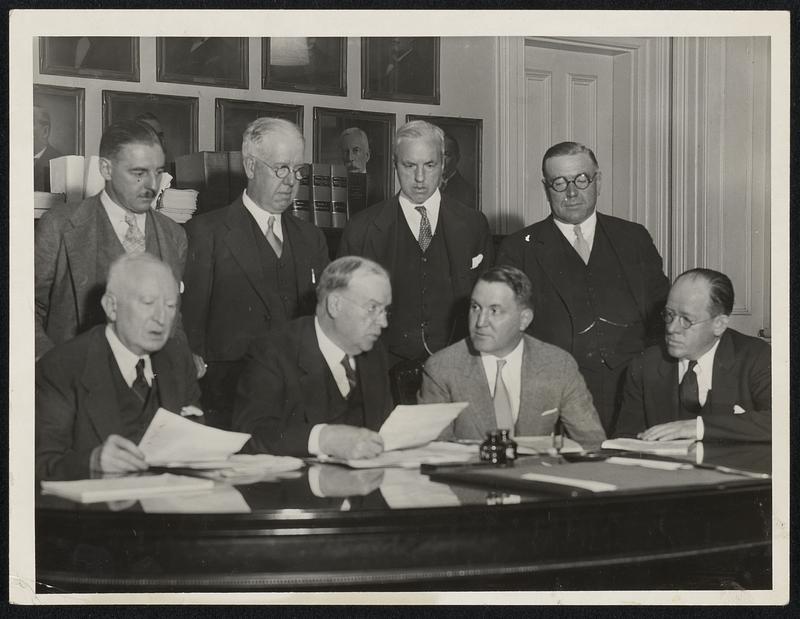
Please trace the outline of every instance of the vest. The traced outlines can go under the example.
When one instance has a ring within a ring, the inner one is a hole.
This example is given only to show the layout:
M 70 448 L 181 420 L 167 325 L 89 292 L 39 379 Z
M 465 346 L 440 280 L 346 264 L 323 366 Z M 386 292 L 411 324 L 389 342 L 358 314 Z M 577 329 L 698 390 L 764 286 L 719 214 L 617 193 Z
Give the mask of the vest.
M 345 424 L 360 427 L 366 427 L 364 404 L 360 378 L 357 386 L 345 399 L 342 395 L 329 369 L 327 373 L 326 387 L 328 392 L 328 418 L 326 423 Z
M 258 250 L 266 289 L 270 291 L 271 328 L 286 323 L 297 315 L 298 307 L 298 291 L 291 243 L 285 227 L 282 227 L 283 237 L 282 255 L 279 259 L 258 226 L 254 218 L 250 215 L 251 226 Z
M 454 296 L 447 248 L 439 225 L 430 244 L 424 254 L 406 222 L 401 209 L 398 208 L 395 265 L 401 268 L 395 268 L 392 273 L 393 313 L 385 336 L 390 350 L 393 354 L 409 359 L 420 359 L 428 356 L 425 346 L 433 353 L 449 345 L 454 338 L 453 330 L 454 318 Z
M 156 381 L 155 377 L 147 400 L 143 405 L 139 398 L 127 384 L 124 379 L 109 345 L 108 350 L 108 362 L 111 369 L 112 380 L 117 397 L 118 413 L 121 421 L 122 435 L 133 442 L 138 444 L 160 405 Z
M 634 298 L 631 293 L 617 256 L 601 226 L 597 226 L 592 250 L 588 264 L 584 264 L 581 258 L 563 235 L 559 233 L 566 279 L 574 283 L 572 290 L 573 330 L 573 348 L 571 352 L 581 366 L 590 368 L 603 365 L 613 368 L 625 362 L 644 348 L 645 329 Z

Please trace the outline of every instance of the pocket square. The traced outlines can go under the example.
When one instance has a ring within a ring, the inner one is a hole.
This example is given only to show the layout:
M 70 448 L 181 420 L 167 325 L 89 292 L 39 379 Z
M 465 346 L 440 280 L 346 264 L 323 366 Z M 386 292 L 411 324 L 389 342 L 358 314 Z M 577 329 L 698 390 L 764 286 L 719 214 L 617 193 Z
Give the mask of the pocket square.
M 545 416 L 557 413 L 558 412 L 558 408 L 552 408 L 541 413 L 541 416 Z
M 479 266 L 482 262 L 484 257 L 482 253 L 477 255 L 472 258 L 471 270 L 473 270 Z
M 744 408 L 743 408 L 737 404 L 733 406 L 733 414 L 737 414 L 736 415 L 745 413 L 746 412 Z
M 180 415 L 183 417 L 198 416 L 202 416 L 204 415 L 203 411 L 196 407 L 192 405 L 188 405 L 181 408 Z
M 179 283 L 179 294 L 183 294 L 185 288 L 184 285 L 183 281 L 181 280 Z

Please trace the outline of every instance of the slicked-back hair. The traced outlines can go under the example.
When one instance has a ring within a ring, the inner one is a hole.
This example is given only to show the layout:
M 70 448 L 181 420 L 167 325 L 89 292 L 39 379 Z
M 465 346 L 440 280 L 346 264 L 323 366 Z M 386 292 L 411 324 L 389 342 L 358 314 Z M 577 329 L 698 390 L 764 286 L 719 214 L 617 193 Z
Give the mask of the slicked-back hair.
M 414 120 L 406 123 L 398 129 L 395 135 L 393 143 L 393 156 L 396 161 L 398 147 L 401 141 L 410 140 L 427 139 L 433 141 L 437 146 L 440 152 L 441 157 L 443 158 L 445 149 L 444 140 L 444 133 L 441 128 L 426 121 L 422 120 Z
M 533 309 L 532 290 L 532 285 L 527 275 L 522 271 L 514 267 L 505 265 L 491 267 L 478 277 L 477 281 L 482 281 L 490 283 L 501 283 L 506 285 L 513 291 L 516 302 L 519 306 L 526 309 Z
M 139 253 L 126 253 L 113 261 L 109 269 L 106 287 L 106 292 L 116 296 L 120 295 L 123 290 L 129 290 L 135 288 L 137 279 L 133 271 L 142 266 L 153 266 L 161 268 L 171 277 L 177 288 L 177 283 L 173 272 L 169 265 L 154 255 L 146 252 Z
M 546 178 L 545 164 L 548 159 L 563 156 L 574 155 L 584 153 L 588 154 L 594 165 L 597 171 L 599 166 L 595 155 L 591 149 L 580 143 L 569 141 L 564 141 L 556 144 L 550 147 L 545 153 L 542 160 L 542 170 L 543 178 Z
M 155 130 L 146 122 L 131 120 L 115 122 L 104 130 L 100 143 L 99 156 L 104 158 L 111 159 L 126 145 L 135 143 L 158 146 L 163 150 L 162 142 Z
M 360 269 L 372 274 L 382 276 L 389 280 L 389 274 L 382 266 L 371 260 L 358 256 L 343 256 L 328 264 L 321 275 L 316 288 L 318 307 L 324 307 L 327 298 L 331 293 L 348 287 L 354 273 Z
M 731 281 L 729 277 L 721 272 L 705 268 L 694 268 L 684 272 L 676 278 L 675 282 L 685 277 L 695 279 L 699 278 L 708 282 L 709 286 L 709 298 L 708 311 L 712 317 L 723 315 L 729 316 L 732 312 L 734 301 L 734 289 Z
M 242 141 L 242 153 L 243 157 L 253 156 L 258 157 L 256 151 L 264 149 L 269 143 L 271 138 L 276 135 L 280 134 L 284 136 L 296 136 L 304 145 L 304 139 L 302 134 L 298 127 L 293 123 L 284 119 L 268 117 L 261 117 L 251 122 L 246 128 L 243 134 Z

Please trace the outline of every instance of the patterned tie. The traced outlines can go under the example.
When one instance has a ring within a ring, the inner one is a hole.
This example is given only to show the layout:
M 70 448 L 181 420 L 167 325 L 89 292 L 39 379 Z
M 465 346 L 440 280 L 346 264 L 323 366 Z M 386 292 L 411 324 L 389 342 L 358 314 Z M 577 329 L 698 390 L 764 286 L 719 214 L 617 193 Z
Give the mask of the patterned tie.
M 699 397 L 699 391 L 697 377 L 694 369 L 697 364 L 697 360 L 690 360 L 687 369 L 679 386 L 679 394 L 681 405 L 689 414 L 696 415 L 700 412 L 701 408 Z
M 576 238 L 574 244 L 574 248 L 580 256 L 585 264 L 588 264 L 590 253 L 590 249 L 588 243 L 584 237 L 583 237 L 580 225 L 575 225 L 574 230 Z
M 427 214 L 426 207 L 423 205 L 414 207 L 420 213 L 421 217 L 418 242 L 421 249 L 425 253 L 432 240 L 432 232 L 430 223 Z
M 350 389 L 348 393 L 348 397 L 352 394 L 357 385 L 357 376 L 356 372 L 352 367 L 350 363 L 349 356 L 345 355 L 342 360 L 341 363 L 344 368 Z
M 141 253 L 145 251 L 145 236 L 141 229 L 139 228 L 136 215 L 132 213 L 127 213 L 124 218 L 128 228 L 122 242 L 124 248 L 127 253 Z
M 503 368 L 506 363 L 505 359 L 497 359 L 497 372 L 494 396 L 494 403 L 495 415 L 498 429 L 509 429 L 513 435 L 514 424 L 510 397 L 502 375 Z
M 282 241 L 277 236 L 274 231 L 274 225 L 276 221 L 275 217 L 271 215 L 268 219 L 268 225 L 265 234 L 266 239 L 274 251 L 277 257 L 280 258 L 282 254 Z
M 146 403 L 150 393 L 150 387 L 147 382 L 144 375 L 144 370 L 145 362 L 143 358 L 140 358 L 136 365 L 136 377 L 131 386 L 131 388 L 135 395 L 141 400 L 143 404 Z

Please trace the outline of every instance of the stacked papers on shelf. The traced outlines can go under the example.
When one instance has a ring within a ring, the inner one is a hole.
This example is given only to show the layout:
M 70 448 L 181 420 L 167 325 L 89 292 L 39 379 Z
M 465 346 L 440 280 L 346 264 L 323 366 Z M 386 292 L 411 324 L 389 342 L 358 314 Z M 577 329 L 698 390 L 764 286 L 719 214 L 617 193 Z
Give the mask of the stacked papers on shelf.
M 191 189 L 183 189 L 183 190 L 168 188 L 163 191 L 159 211 L 172 219 L 178 223 L 184 223 L 192 218 L 197 208 L 197 203 L 198 191 Z

